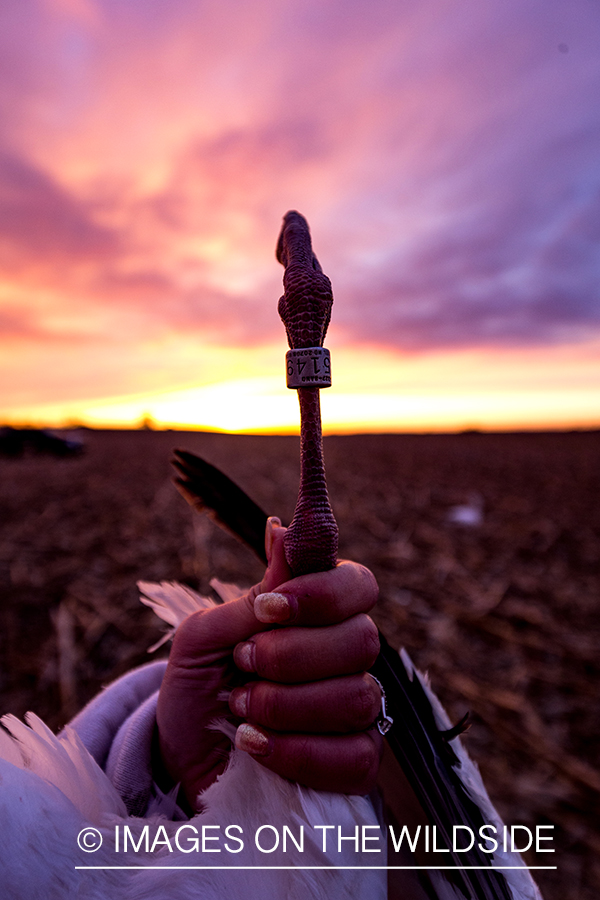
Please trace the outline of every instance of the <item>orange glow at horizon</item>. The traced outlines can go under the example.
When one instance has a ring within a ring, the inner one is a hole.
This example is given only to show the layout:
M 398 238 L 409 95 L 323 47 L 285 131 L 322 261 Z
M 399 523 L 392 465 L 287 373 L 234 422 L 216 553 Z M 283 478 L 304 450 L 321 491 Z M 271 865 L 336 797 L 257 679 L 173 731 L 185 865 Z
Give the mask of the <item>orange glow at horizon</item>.
M 282 214 L 298 208 L 310 222 L 316 254 L 333 283 L 335 303 L 328 344 L 332 352 L 334 386 L 321 394 L 325 431 L 380 431 L 597 427 L 600 423 L 600 347 L 597 106 L 599 20 L 595 9 L 550 0 L 399 4 L 250 0 L 232 10 L 216 0 L 145 4 L 142 0 L 36 0 L 7 7 L 0 39 L 7 63 L 0 74 L 3 120 L 0 138 L 0 423 L 134 427 L 147 416 L 159 426 L 257 432 L 297 430 L 297 400 L 283 385 L 284 334 L 275 309 L 283 273 L 273 254 Z M 562 54 L 556 33 L 578 51 Z
M 334 387 L 320 392 L 325 433 L 453 431 L 475 428 L 483 430 L 544 430 L 600 427 L 600 341 L 586 345 L 506 351 L 477 349 L 405 357 L 377 347 L 340 346 L 333 355 Z M 223 366 L 221 381 L 164 390 L 158 389 L 127 395 L 0 409 L 0 418 L 10 424 L 31 424 L 59 427 L 78 423 L 92 427 L 135 428 L 148 419 L 158 428 L 214 430 L 235 433 L 295 433 L 298 429 L 298 406 L 293 392 L 286 389 L 277 359 L 282 349 L 271 345 L 246 354 L 239 348 L 229 352 L 229 366 Z M 261 360 L 266 362 L 267 374 L 259 375 Z

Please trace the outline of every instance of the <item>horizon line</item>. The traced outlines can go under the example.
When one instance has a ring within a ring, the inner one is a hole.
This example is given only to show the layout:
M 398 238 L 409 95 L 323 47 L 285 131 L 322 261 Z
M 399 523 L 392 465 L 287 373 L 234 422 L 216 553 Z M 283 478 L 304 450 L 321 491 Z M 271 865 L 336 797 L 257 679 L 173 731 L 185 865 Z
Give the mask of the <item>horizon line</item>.
M 58 432 L 88 431 L 95 432 L 132 432 L 204 434 L 257 437 L 299 437 L 300 433 L 299 427 L 254 430 L 250 429 L 230 430 L 190 425 L 162 425 L 155 423 L 122 424 L 118 423 L 97 425 L 80 422 L 64 423 L 60 425 L 27 422 L 21 423 L 5 422 L 0 424 L 0 429 L 29 430 L 40 430 Z M 589 434 L 600 432 L 600 423 L 591 426 L 537 427 L 526 428 L 520 427 L 489 428 L 476 426 L 452 429 L 366 429 L 323 429 L 323 437 L 378 436 L 420 436 L 497 435 Z

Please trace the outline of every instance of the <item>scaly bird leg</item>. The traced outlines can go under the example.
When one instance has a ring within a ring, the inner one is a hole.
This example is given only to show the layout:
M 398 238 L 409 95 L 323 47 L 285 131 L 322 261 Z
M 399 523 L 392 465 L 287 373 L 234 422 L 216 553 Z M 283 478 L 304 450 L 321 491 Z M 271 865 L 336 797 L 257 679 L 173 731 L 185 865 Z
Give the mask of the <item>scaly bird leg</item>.
M 287 560 L 294 575 L 327 570 L 336 566 L 338 546 L 338 527 L 330 505 L 326 483 L 323 453 L 319 393 L 319 385 L 298 388 L 301 420 L 301 472 L 299 494 L 293 518 L 286 534 L 284 546 Z M 315 350 L 322 347 L 330 318 L 333 299 L 330 281 L 323 272 L 312 250 L 310 234 L 307 222 L 299 213 L 292 211 L 286 214 L 277 247 L 277 258 L 285 267 L 283 296 L 280 300 L 278 309 L 285 326 L 290 350 Z M 322 353 L 297 354 L 297 376 L 304 371 L 311 373 L 303 377 L 316 381 L 319 375 L 325 376 L 317 383 L 326 386 L 330 376 L 323 363 L 329 359 Z

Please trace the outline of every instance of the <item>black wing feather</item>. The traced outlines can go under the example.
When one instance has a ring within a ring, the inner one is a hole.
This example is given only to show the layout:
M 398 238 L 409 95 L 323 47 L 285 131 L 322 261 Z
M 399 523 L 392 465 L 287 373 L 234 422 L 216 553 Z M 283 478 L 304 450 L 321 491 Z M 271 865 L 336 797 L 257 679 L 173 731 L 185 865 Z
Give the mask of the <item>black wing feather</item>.
M 250 547 L 263 563 L 267 563 L 264 545 L 267 514 L 240 488 L 227 476 L 217 468 L 196 455 L 184 450 L 175 449 L 172 463 L 180 474 L 173 480 L 178 490 L 191 506 L 199 512 L 204 512 L 217 524 Z

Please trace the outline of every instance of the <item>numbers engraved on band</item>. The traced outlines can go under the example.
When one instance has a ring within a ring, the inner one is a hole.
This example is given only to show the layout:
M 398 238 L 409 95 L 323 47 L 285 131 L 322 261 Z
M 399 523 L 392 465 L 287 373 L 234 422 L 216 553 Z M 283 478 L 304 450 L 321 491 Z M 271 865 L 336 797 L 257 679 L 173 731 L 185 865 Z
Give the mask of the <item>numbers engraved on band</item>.
M 286 355 L 287 383 L 288 388 L 296 389 L 302 387 L 317 387 L 322 388 L 331 386 L 331 373 L 330 352 L 325 348 L 321 347 L 290 349 Z

